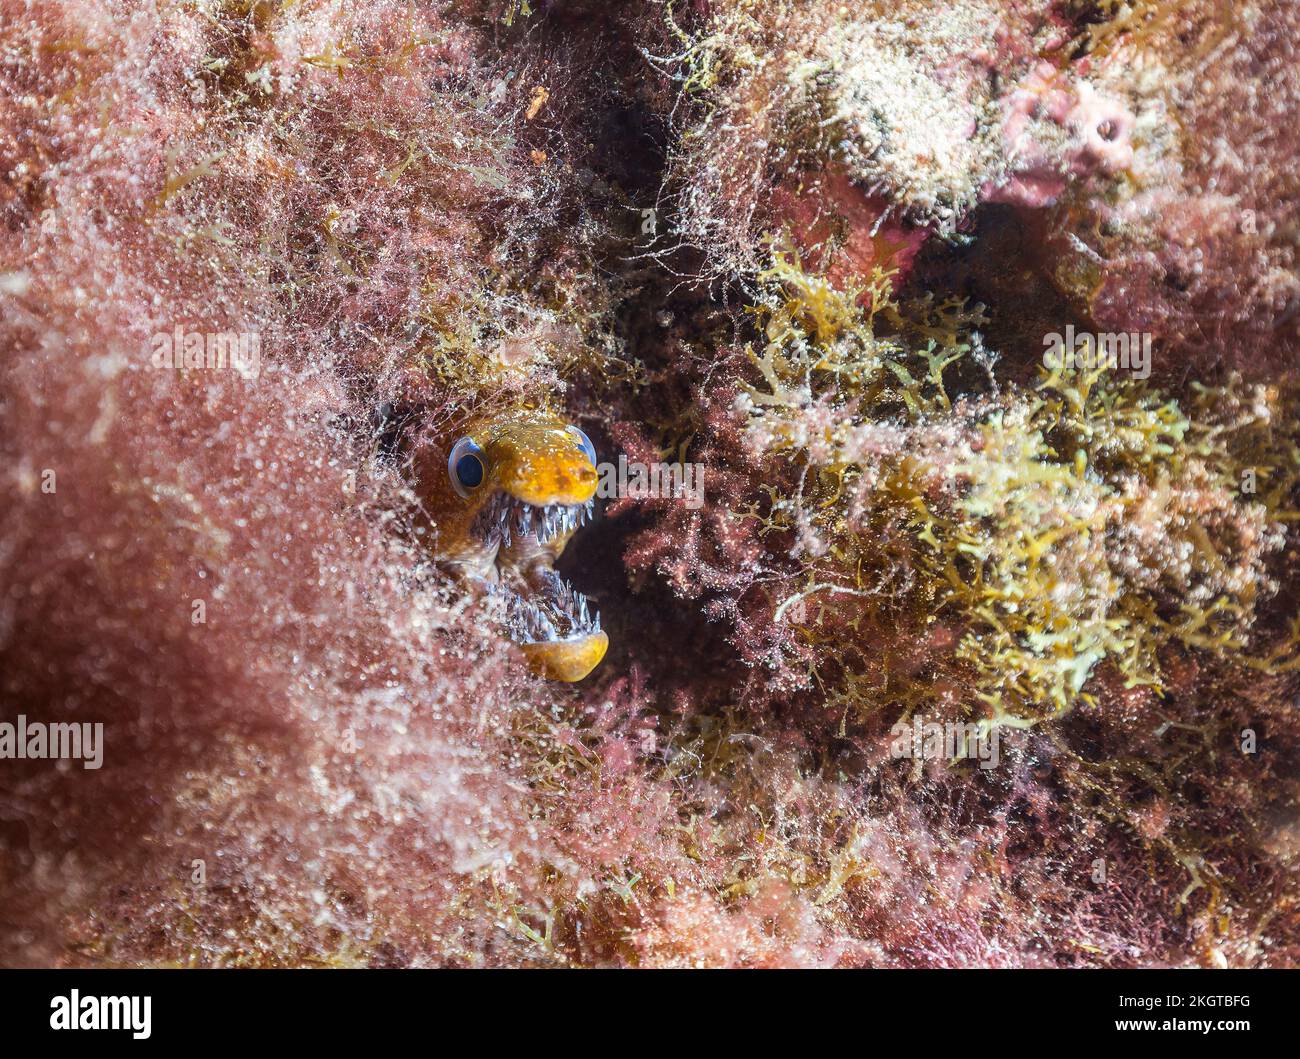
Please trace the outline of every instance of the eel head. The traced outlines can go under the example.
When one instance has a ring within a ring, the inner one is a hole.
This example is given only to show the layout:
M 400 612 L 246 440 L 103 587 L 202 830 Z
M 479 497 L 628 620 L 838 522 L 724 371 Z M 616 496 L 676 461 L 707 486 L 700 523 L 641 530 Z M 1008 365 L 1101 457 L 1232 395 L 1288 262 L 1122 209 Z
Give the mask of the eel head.
M 452 508 L 440 522 L 441 551 L 465 576 L 485 582 L 489 592 L 500 600 L 505 633 L 519 644 L 533 670 L 552 679 L 577 682 L 591 672 L 607 652 L 608 638 L 587 599 L 571 587 L 553 568 L 575 530 L 592 517 L 597 480 L 595 449 L 583 431 L 544 412 L 519 411 L 478 423 L 451 446 L 446 465 L 447 481 L 455 498 L 447 498 Z

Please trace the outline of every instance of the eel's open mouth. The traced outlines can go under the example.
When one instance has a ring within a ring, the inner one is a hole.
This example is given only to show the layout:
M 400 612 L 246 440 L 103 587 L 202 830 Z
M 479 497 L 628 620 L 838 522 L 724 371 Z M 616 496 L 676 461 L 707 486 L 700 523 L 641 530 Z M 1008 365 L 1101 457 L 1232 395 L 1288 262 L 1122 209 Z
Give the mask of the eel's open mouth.
M 575 531 L 594 517 L 594 501 L 577 504 L 552 503 L 537 507 L 498 489 L 487 501 L 476 517 L 470 533 L 482 544 L 487 562 L 481 572 L 490 595 L 502 603 L 502 630 L 523 649 L 533 667 L 552 679 L 571 681 L 582 679 L 602 659 L 609 641 L 600 624 L 600 617 L 585 596 L 573 588 L 550 565 Z

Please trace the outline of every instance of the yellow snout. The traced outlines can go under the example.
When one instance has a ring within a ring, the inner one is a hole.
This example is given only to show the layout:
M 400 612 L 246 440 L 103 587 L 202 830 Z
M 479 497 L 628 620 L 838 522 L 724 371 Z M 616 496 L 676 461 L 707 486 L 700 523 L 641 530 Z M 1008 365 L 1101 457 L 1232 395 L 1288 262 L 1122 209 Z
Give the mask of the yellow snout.
M 572 434 L 562 428 L 543 428 L 531 424 L 502 430 L 486 446 L 487 462 L 497 486 L 524 502 L 535 506 L 584 504 L 594 496 L 597 485 L 597 472 L 587 454 Z

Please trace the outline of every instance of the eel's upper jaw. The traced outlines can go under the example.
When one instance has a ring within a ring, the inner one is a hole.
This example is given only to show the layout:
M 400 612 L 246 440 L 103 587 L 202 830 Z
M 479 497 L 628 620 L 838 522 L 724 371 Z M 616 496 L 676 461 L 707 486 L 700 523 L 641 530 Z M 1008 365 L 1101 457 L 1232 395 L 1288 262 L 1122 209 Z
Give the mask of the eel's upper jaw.
M 535 536 L 539 543 L 546 544 L 561 536 L 566 536 L 594 517 L 594 500 L 590 499 L 581 504 L 565 504 L 553 503 L 539 506 L 528 503 L 499 489 L 481 508 L 474 522 L 474 533 L 490 545 L 497 544 L 509 549 L 514 539 Z

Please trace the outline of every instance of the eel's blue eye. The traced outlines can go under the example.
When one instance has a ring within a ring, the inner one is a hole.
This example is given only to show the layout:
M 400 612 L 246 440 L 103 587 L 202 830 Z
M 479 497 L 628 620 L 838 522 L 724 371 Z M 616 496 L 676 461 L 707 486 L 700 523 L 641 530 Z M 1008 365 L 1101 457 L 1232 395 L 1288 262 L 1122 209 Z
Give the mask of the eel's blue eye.
M 475 454 L 466 454 L 460 458 L 456 466 L 456 473 L 457 479 L 461 485 L 469 489 L 478 487 L 482 482 L 484 473 L 481 460 Z
M 568 429 L 576 438 L 590 461 L 593 467 L 596 467 L 597 461 L 594 445 L 583 431 L 575 426 L 569 426 Z
M 486 475 L 483 454 L 479 446 L 469 437 L 463 437 L 455 443 L 448 458 L 448 471 L 452 486 L 459 496 L 466 499 L 471 492 L 482 485 Z

